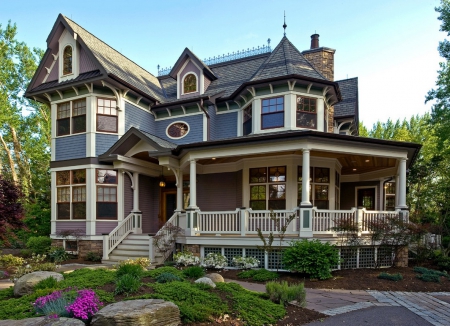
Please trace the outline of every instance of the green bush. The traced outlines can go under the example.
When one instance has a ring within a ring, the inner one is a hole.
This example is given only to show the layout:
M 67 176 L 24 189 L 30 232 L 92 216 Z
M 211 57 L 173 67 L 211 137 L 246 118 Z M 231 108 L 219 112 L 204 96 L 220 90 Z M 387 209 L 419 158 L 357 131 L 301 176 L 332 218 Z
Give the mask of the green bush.
M 126 275 L 128 274 L 138 278 L 141 278 L 143 275 L 144 270 L 143 269 L 140 265 L 124 264 L 126 265 L 122 265 L 117 269 L 116 274 L 117 278 L 119 278 L 124 275 Z
M 422 267 L 414 267 L 414 271 L 418 273 L 420 273 L 420 275 L 416 275 L 417 278 L 423 280 L 421 281 L 430 282 L 434 282 L 439 283 L 442 276 L 449 278 L 450 276 L 445 272 L 429 269 Z
M 177 276 L 182 277 L 183 275 L 182 271 L 178 270 L 177 268 L 168 266 L 164 266 L 164 267 L 157 268 L 153 270 L 147 271 L 143 274 L 146 276 L 149 276 L 153 278 L 157 278 L 160 275 L 164 273 L 170 273 Z
M 266 291 L 269 296 L 270 300 L 276 303 L 280 303 L 286 306 L 290 301 L 296 300 L 298 304 L 304 307 L 306 304 L 306 299 L 305 301 L 306 294 L 303 283 L 291 285 L 289 286 L 287 281 L 280 282 L 266 282 Z
M 26 244 L 27 248 L 31 250 L 34 253 L 39 254 L 43 254 L 47 253 L 50 248 L 51 244 L 51 239 L 48 237 L 43 236 L 39 236 L 37 237 L 30 237 L 27 242 Z
M 23 265 L 25 261 L 23 258 L 19 257 L 17 257 L 11 254 L 6 254 L 8 255 L 0 255 L 0 266 L 4 267 L 5 268 L 18 267 Z
M 66 251 L 64 247 L 60 246 L 56 246 L 50 248 L 47 255 L 51 260 L 52 262 L 59 263 L 66 261 L 69 259 L 69 256 Z
M 112 283 L 116 278 L 116 273 L 108 269 L 103 268 L 94 270 L 86 268 L 83 268 L 64 275 L 64 280 L 59 283 L 59 288 L 63 289 L 69 287 L 78 287 L 79 289 L 86 288 L 96 288 L 104 285 L 108 283 Z
M 381 272 L 378 276 L 379 279 L 384 279 L 394 281 L 399 281 L 403 279 L 403 277 L 400 273 L 396 274 L 392 274 Z
M 291 271 L 308 274 L 313 279 L 327 279 L 332 277 L 331 272 L 331 267 L 337 265 L 339 262 L 339 254 L 335 247 L 327 243 L 322 243 L 317 239 L 310 241 L 304 239 L 300 241 L 293 241 L 290 243 L 290 247 L 285 250 L 282 258 L 284 266 Z
M 437 259 L 437 263 L 438 267 L 444 270 L 449 271 L 450 271 L 450 257 L 446 257 L 442 256 Z
M 56 289 L 58 286 L 58 281 L 53 277 L 49 277 L 47 278 L 42 280 L 37 283 L 34 287 L 34 289 L 35 291 L 41 289 Z
M 182 272 L 185 277 L 193 279 L 195 278 L 199 278 L 205 275 L 205 272 L 203 268 L 199 266 L 192 266 L 190 267 L 189 267 Z
M 254 281 L 264 282 L 274 280 L 280 277 L 279 276 L 276 272 L 269 271 L 265 269 L 258 269 L 256 270 L 249 270 L 243 271 L 237 274 L 238 279 L 239 278 L 246 279 L 251 279 Z
M 124 274 L 117 279 L 115 283 L 116 283 L 116 287 L 114 293 L 116 295 L 124 293 L 128 296 L 130 294 L 138 291 L 142 284 L 141 283 L 139 277 L 136 276 L 132 274 Z
M 163 273 L 156 277 L 156 282 L 159 283 L 166 283 L 174 281 L 181 281 L 183 280 L 179 277 L 171 273 Z
M 95 262 L 100 262 L 102 260 L 102 256 L 99 253 L 90 251 L 90 252 L 87 253 L 85 260 Z

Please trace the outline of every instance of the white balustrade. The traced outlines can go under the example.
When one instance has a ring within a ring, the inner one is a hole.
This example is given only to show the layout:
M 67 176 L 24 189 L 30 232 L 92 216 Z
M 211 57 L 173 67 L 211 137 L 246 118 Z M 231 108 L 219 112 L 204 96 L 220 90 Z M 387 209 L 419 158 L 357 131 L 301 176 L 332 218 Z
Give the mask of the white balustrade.
M 205 234 L 215 234 L 219 233 L 228 234 L 241 234 L 241 224 L 240 209 L 236 209 L 235 211 L 216 211 L 204 212 L 197 209 L 197 226 L 195 227 L 197 232 Z
M 362 233 L 370 233 L 372 228 L 379 226 L 382 226 L 383 222 L 384 224 L 388 218 L 400 218 L 400 210 L 392 211 L 367 211 L 363 208 L 362 211 L 363 215 L 361 223 L 361 229 Z M 407 214 L 406 213 L 402 221 L 407 222 L 409 221 Z
M 355 207 L 350 210 L 321 210 L 314 207 L 313 210 L 313 234 L 333 234 L 337 232 L 333 228 L 339 228 L 350 227 L 355 226 L 357 214 L 356 213 L 357 211 Z
M 109 255 L 114 248 L 116 248 L 119 243 L 129 234 L 140 227 L 141 221 L 141 214 L 131 212 L 124 220 L 123 220 L 107 235 L 103 235 L 103 260 L 109 260 Z
M 267 234 L 271 232 L 279 232 L 282 227 L 286 225 L 288 220 L 290 216 L 295 215 L 294 219 L 289 224 L 285 233 L 287 235 L 291 234 L 295 234 L 298 227 L 298 209 L 290 210 L 292 211 L 286 210 L 263 210 L 253 211 L 252 209 L 248 209 L 248 220 L 247 225 L 248 229 L 247 233 L 252 234 L 257 234 L 259 228 L 263 234 Z M 280 220 L 278 226 L 274 218 L 270 218 L 273 216 Z

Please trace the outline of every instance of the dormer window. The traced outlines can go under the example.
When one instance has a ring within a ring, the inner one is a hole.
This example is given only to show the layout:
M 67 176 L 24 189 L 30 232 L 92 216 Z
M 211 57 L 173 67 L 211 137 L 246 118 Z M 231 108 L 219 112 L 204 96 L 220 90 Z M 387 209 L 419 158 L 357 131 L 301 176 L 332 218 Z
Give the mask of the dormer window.
M 65 47 L 63 53 L 63 75 L 71 74 L 72 72 L 72 47 L 69 45 Z
M 185 94 L 195 92 L 197 92 L 197 77 L 193 74 L 189 74 L 184 78 L 183 83 L 183 93 Z

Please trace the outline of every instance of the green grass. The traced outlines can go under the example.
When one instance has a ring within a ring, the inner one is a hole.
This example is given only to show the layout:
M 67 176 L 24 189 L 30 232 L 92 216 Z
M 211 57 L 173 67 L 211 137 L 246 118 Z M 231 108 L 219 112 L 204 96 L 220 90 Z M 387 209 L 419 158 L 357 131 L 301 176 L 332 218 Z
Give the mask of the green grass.
M 70 287 L 76 287 L 80 289 L 90 288 L 93 289 L 105 285 L 105 284 L 114 282 L 116 276 L 116 272 L 106 269 L 96 269 L 92 270 L 90 269 L 85 268 L 77 270 L 70 273 L 64 274 L 64 280 L 58 283 L 58 288 L 63 289 Z

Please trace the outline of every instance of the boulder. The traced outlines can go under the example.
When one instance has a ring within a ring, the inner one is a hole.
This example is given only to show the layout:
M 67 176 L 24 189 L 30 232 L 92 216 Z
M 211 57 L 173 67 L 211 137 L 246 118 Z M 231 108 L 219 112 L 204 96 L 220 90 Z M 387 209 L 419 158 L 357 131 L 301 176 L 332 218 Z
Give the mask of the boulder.
M 50 277 L 55 278 L 58 282 L 64 279 L 62 275 L 58 273 L 54 272 L 46 271 L 40 271 L 36 272 L 30 273 L 19 278 L 16 282 L 14 286 L 14 296 L 22 296 L 27 294 L 31 294 L 33 291 L 33 287 L 39 282 Z
M 144 325 L 161 326 L 175 326 L 181 324 L 179 308 L 173 303 L 158 299 L 142 299 L 138 300 L 123 301 L 111 304 L 102 309 L 94 315 L 91 322 L 91 326 L 127 325 L 134 326 Z
M 206 284 L 214 288 L 216 287 L 215 283 L 209 278 L 207 277 L 203 277 L 198 279 L 195 281 L 195 283 L 199 283 Z
M 211 273 L 204 276 L 208 278 L 209 278 L 215 283 L 219 283 L 224 282 L 224 278 L 220 274 L 216 273 Z
M 37 317 L 35 318 L 31 318 L 19 320 L 0 320 L 0 326 L 85 326 L 85 323 L 82 321 L 77 319 L 61 317 L 62 318 L 51 319 L 44 317 Z

